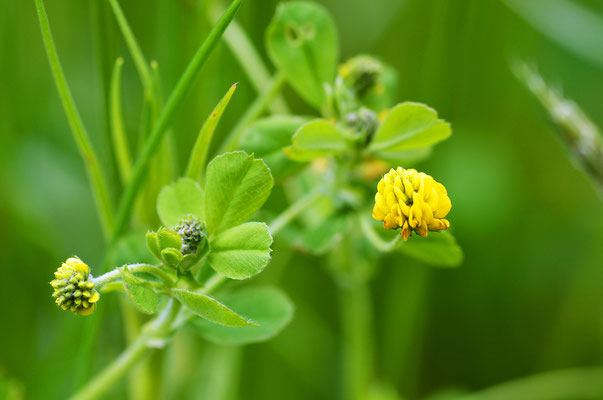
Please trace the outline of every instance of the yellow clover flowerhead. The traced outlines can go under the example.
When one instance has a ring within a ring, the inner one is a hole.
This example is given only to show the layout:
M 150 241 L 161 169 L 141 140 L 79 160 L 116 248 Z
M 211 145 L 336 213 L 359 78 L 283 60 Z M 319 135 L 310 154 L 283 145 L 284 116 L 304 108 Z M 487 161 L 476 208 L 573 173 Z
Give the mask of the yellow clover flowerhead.
M 451 202 L 447 194 L 446 188 L 427 174 L 411 169 L 405 170 L 400 166 L 396 170 L 392 169 L 378 182 L 378 192 L 375 197 L 375 204 L 372 215 L 374 219 L 384 222 L 384 229 L 395 229 L 402 228 L 401 235 L 405 242 L 413 231 L 423 237 L 427 237 L 428 231 L 446 230 L 450 225 L 449 221 L 444 219 L 451 209 Z
M 70 257 L 57 270 L 54 274 L 56 278 L 50 283 L 54 290 L 53 295 L 56 299 L 56 304 L 64 310 L 70 310 L 76 314 L 83 315 L 89 315 L 95 310 L 95 303 L 99 300 L 100 296 L 98 292 L 94 289 L 94 284 L 92 276 L 89 272 L 89 267 L 77 257 Z

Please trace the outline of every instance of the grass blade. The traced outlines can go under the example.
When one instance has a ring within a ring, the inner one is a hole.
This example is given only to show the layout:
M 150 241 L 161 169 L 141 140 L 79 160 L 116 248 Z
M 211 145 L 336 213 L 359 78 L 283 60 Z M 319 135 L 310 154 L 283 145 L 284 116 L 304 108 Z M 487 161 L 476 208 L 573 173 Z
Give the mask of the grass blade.
M 110 91 L 110 107 L 111 129 L 112 139 L 120 175 L 123 184 L 127 183 L 131 175 L 132 169 L 132 164 L 125 131 L 121 103 L 121 73 L 123 64 L 123 60 L 121 57 L 116 60 L 111 80 Z
M 236 82 L 230 88 L 214 109 L 203 125 L 201 129 L 189 159 L 185 177 L 186 176 L 194 180 L 199 180 L 201 177 L 205 166 L 210 143 L 211 139 L 224 111 L 228 104 L 237 86 Z
M 104 234 L 108 238 L 113 228 L 113 209 L 104 175 L 103 175 L 98 158 L 94 150 L 75 104 L 61 66 L 50 28 L 47 14 L 44 7 L 43 0 L 35 0 L 39 20 L 45 47 L 56 86 L 67 118 L 76 143 L 81 155 L 85 162 L 87 171 Z
M 114 242 L 126 226 L 132 210 L 136 196 L 139 191 L 147 171 L 149 161 L 156 151 L 173 119 L 176 110 L 192 86 L 196 77 L 229 24 L 240 7 L 242 0 L 234 0 L 213 28 L 187 67 L 167 101 L 155 124 L 149 137 L 144 146 L 142 152 L 135 165 L 132 177 L 123 195 L 119 205 L 112 240 Z

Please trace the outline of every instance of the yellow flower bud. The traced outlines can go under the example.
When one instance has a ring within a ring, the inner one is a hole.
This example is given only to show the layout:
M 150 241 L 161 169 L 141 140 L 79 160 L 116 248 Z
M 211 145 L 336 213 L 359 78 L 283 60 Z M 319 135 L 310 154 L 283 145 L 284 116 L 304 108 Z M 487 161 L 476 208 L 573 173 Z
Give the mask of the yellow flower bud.
M 77 257 L 70 257 L 57 270 L 54 274 L 56 278 L 50 283 L 54 290 L 53 295 L 56 299 L 56 303 L 64 310 L 70 310 L 76 314 L 81 315 L 89 315 L 95 310 L 95 303 L 99 300 L 100 296 L 98 292 L 94 289 L 94 284 L 92 276 L 89 272 L 89 267 Z
M 429 231 L 437 231 L 449 228 L 450 224 L 448 220 L 444 219 L 451 209 L 451 202 L 444 186 L 427 174 L 411 169 L 406 170 L 399 166 L 396 170 L 392 169 L 378 182 L 378 191 L 375 197 L 375 204 L 372 215 L 375 220 L 383 221 L 385 229 L 397 229 L 402 228 L 401 235 L 405 242 L 413 231 L 423 237 L 427 237 Z

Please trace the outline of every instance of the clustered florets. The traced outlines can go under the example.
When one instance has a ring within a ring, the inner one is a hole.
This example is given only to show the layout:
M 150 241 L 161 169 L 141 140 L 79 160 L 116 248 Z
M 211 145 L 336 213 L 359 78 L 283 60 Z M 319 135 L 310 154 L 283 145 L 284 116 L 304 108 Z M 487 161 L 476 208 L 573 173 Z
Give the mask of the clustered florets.
M 182 238 L 182 243 L 181 252 L 183 255 L 196 253 L 202 239 L 202 232 L 203 226 L 197 217 L 190 215 L 180 220 L 178 225 L 173 228 Z
M 385 229 L 395 229 L 402 228 L 401 235 L 405 242 L 413 231 L 426 238 L 429 231 L 436 231 L 448 229 L 451 224 L 445 218 L 451 208 L 451 202 L 447 194 L 446 188 L 440 183 L 434 180 L 431 176 L 413 169 L 406 170 L 399 166 L 396 170 L 392 169 L 381 179 L 378 185 L 378 192 L 375 197 L 375 204 L 372 215 L 376 220 L 383 221 Z
M 98 292 L 94 289 L 95 285 L 89 272 L 89 267 L 77 257 L 71 257 L 64 262 L 54 274 L 56 278 L 50 283 L 54 290 L 53 295 L 56 299 L 56 304 L 64 310 L 70 310 L 76 314 L 83 315 L 89 315 L 95 310 L 95 303 L 99 300 L 100 296 Z

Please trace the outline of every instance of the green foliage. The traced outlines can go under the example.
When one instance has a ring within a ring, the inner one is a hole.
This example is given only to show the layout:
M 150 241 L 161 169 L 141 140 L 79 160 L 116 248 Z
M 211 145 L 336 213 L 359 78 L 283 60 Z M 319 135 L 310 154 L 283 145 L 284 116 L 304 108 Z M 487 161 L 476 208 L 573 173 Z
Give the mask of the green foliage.
M 231 307 L 256 322 L 259 326 L 250 326 L 234 328 L 215 324 L 201 319 L 195 319 L 193 323 L 195 327 L 204 338 L 214 343 L 228 345 L 239 345 L 267 341 L 279 333 L 291 320 L 293 316 L 294 307 L 291 301 L 284 292 L 275 287 L 252 287 L 217 296 L 218 300 Z
M 298 2 L 280 4 L 271 23 L 266 32 L 266 45 L 270 56 L 279 69 L 284 73 L 292 87 L 309 103 L 318 108 L 323 106 L 326 94 L 325 86 L 331 84 L 334 78 L 336 64 L 338 57 L 338 40 L 335 26 L 329 13 L 321 6 L 314 3 Z
M 277 181 L 292 175 L 300 170 L 303 165 L 293 161 L 284 154 L 283 149 L 291 144 L 292 137 L 299 128 L 307 119 L 303 117 L 295 116 L 277 116 L 279 115 L 265 118 L 257 121 L 249 126 L 245 132 L 240 144 L 241 149 L 262 159 L 270 169 L 275 180 Z
M 212 268 L 224 276 L 234 279 L 247 279 L 262 271 L 270 260 L 271 247 L 273 240 L 269 229 L 266 224 L 257 222 L 250 222 L 229 229 L 221 233 L 211 240 L 211 250 L 208 261 Z
M 124 290 L 131 302 L 142 312 L 146 314 L 154 314 L 157 310 L 159 306 L 159 295 L 152 290 L 143 279 L 137 277 L 130 273 L 127 268 L 119 269 L 122 278 Z
M 157 205 L 157 211 L 163 224 L 168 227 L 172 227 L 178 224 L 179 220 L 188 215 L 193 215 L 203 220 L 203 193 L 199 185 L 193 180 L 189 178 L 180 178 L 175 182 L 163 188 L 158 196 Z
M 209 321 L 219 324 L 232 327 L 255 326 L 256 324 L 250 320 L 238 314 L 223 304 L 208 296 L 190 291 L 185 289 L 180 289 L 176 288 L 171 291 L 172 296 L 184 305 L 188 309 L 196 315 Z
M 243 223 L 257 211 L 269 196 L 273 183 L 273 179 L 268 168 L 263 161 L 248 155 L 244 152 L 233 152 L 216 157 L 207 167 L 204 210 L 206 216 L 205 221 L 210 235 L 216 235 L 232 227 Z
M 463 252 L 456 242 L 455 238 L 447 231 L 430 232 L 427 238 L 423 238 L 416 236 L 411 237 L 408 242 L 402 244 L 397 248 L 401 253 L 425 263 L 426 264 L 438 267 L 457 267 L 463 262 Z
M 437 117 L 436 111 L 422 104 L 417 103 L 405 102 L 394 107 L 388 112 L 385 119 L 378 129 L 369 147 L 369 151 L 373 152 L 378 158 L 383 153 L 387 159 L 388 153 L 410 150 L 431 146 L 447 138 L 451 135 L 450 125 Z
M 342 132 L 332 123 L 326 120 L 318 119 L 309 122 L 301 126 L 292 139 L 292 145 L 284 149 L 285 153 L 291 158 L 298 161 L 310 161 L 314 159 L 328 156 L 337 153 L 345 151 L 349 146 Z

